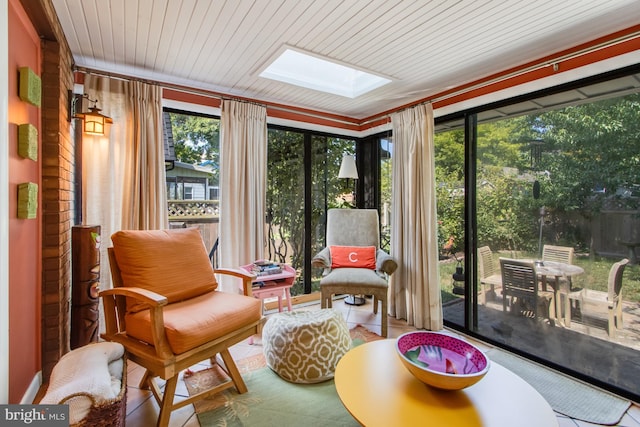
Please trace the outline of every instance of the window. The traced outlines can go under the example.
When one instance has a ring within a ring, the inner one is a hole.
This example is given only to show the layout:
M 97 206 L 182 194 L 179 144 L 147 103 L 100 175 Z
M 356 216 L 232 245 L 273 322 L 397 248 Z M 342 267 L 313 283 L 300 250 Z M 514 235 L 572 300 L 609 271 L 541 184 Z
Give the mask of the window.
M 200 229 L 207 248 L 212 249 L 218 236 L 219 166 L 219 118 L 166 109 L 164 115 L 165 159 L 169 223 L 170 227 L 196 226 Z
M 219 189 L 216 185 L 216 187 L 210 187 L 209 190 L 209 199 L 212 200 L 219 200 Z
M 184 199 L 187 200 L 191 200 L 194 198 L 193 195 L 193 187 L 188 185 L 187 184 L 184 188 Z
M 607 310 L 596 310 L 579 297 L 587 291 L 606 293 L 609 272 L 617 261 L 635 256 L 631 248 L 640 241 L 640 124 L 640 76 L 612 74 L 466 112 L 456 117 L 442 118 L 438 123 L 442 131 L 436 135 L 436 165 L 450 176 L 439 176 L 438 201 L 439 226 L 444 229 L 459 222 L 460 213 L 446 213 L 445 205 L 454 202 L 457 190 L 441 186 L 468 157 L 475 160 L 464 169 L 465 174 L 473 173 L 473 181 L 464 188 L 465 204 L 476 223 L 473 248 L 467 246 L 465 253 L 474 269 L 467 273 L 466 286 L 473 288 L 471 299 L 458 298 L 446 288 L 451 281 L 450 271 L 441 277 L 443 293 L 454 302 L 444 305 L 444 323 L 563 370 L 637 401 L 640 390 L 633 379 L 640 374 L 632 361 L 638 358 L 640 331 L 636 326 L 637 309 L 640 305 L 640 269 L 635 263 L 627 266 L 622 277 L 623 320 L 609 334 Z M 537 270 L 536 298 L 509 296 L 509 287 L 502 283 L 482 285 L 489 262 L 502 280 L 512 259 L 531 262 Z M 545 246 L 565 248 L 574 255 L 565 261 L 559 275 L 550 271 Z M 462 137 L 467 139 L 471 156 L 445 145 Z M 489 248 L 488 258 L 473 252 Z
M 380 177 L 379 181 L 380 193 L 380 201 L 379 206 L 381 231 L 380 236 L 380 247 L 388 253 L 390 252 L 391 229 L 392 193 L 392 166 L 393 138 L 388 135 L 379 139 Z
M 438 225 L 438 244 L 441 262 L 439 270 L 441 281 L 441 295 L 443 306 L 446 306 L 449 313 L 455 311 L 457 316 L 450 316 L 450 320 L 462 326 L 464 313 L 464 282 L 459 274 L 464 272 L 465 232 L 464 225 L 464 198 L 465 194 L 464 181 L 464 129 L 437 131 L 434 137 L 436 180 L 436 190 Z M 457 268 L 461 269 L 458 274 L 455 281 L 453 276 Z
M 301 274 L 290 291 L 295 295 L 317 291 L 321 274 L 320 269 L 311 269 L 310 259 L 324 247 L 325 237 L 324 227 L 326 209 L 344 206 L 348 203 L 346 195 L 351 195 L 354 183 L 338 179 L 338 172 L 343 154 L 355 154 L 355 140 L 272 126 L 268 130 L 268 164 L 266 236 L 265 258 L 280 262 L 288 263 Z
M 266 245 L 265 250 L 265 258 L 274 261 L 287 263 L 300 273 L 304 272 L 305 251 L 304 247 L 305 237 L 305 135 L 301 132 L 296 130 L 274 129 L 270 128 L 268 132 L 267 183 L 266 208 L 267 212 L 265 234 Z M 304 293 L 303 281 L 299 277 L 291 290 L 292 294 Z

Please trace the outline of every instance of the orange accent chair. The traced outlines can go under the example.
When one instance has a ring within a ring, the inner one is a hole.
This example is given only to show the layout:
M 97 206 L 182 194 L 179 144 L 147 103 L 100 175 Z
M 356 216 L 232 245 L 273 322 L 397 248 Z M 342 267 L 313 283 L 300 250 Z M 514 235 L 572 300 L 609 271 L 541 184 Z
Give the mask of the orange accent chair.
M 240 393 L 246 392 L 247 388 L 229 351 L 229 347 L 259 332 L 262 316 L 261 301 L 251 297 L 251 280 L 256 276 L 240 270 L 213 270 L 200 232 L 195 228 L 166 230 L 126 230 L 112 234 L 113 247 L 108 249 L 109 258 L 114 288 L 100 292 L 104 308 L 106 330 L 101 336 L 106 340 L 121 343 L 126 349 L 128 359 L 142 366 L 146 371 L 140 382 L 140 388 L 150 388 L 160 407 L 157 426 L 167 426 L 172 411 L 233 386 Z M 217 354 L 221 359 L 220 366 L 232 380 L 174 403 L 174 396 L 180 372 L 206 359 L 218 364 Z M 242 279 L 244 295 L 216 291 L 217 285 L 214 273 L 228 274 Z M 156 377 L 166 380 L 163 392 L 156 382 Z

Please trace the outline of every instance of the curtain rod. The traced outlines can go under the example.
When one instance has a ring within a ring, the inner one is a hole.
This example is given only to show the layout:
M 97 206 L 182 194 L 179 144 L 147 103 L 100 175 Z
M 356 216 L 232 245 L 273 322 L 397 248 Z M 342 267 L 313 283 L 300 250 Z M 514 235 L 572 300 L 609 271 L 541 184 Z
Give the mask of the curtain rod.
M 321 119 L 327 119 L 327 116 L 317 113 L 312 112 L 306 109 L 298 109 L 288 108 L 282 105 L 265 103 L 245 98 L 235 97 L 228 95 L 203 89 L 199 89 L 160 81 L 131 76 L 100 70 L 93 69 L 86 67 L 75 66 L 74 71 L 82 72 L 88 74 L 118 79 L 125 81 L 139 81 L 144 83 L 157 85 L 163 88 L 177 90 L 192 94 L 207 96 L 221 101 L 226 99 L 240 102 L 255 103 L 253 104 L 264 106 L 270 109 L 275 110 L 294 113 Z M 330 119 L 337 123 L 343 123 L 353 125 L 358 123 L 333 117 Z
M 137 81 L 149 84 L 161 86 L 163 88 L 182 91 L 188 93 L 206 96 L 222 101 L 225 100 L 232 100 L 238 102 L 248 103 L 282 111 L 300 113 L 300 111 L 266 103 L 245 98 L 235 97 L 228 95 L 203 89 L 199 89 L 161 81 L 148 79 L 134 76 L 130 76 L 106 71 L 93 69 L 85 67 L 75 66 L 74 71 L 93 75 L 118 79 L 124 81 Z M 325 116 L 310 114 L 305 111 L 305 115 L 321 118 Z

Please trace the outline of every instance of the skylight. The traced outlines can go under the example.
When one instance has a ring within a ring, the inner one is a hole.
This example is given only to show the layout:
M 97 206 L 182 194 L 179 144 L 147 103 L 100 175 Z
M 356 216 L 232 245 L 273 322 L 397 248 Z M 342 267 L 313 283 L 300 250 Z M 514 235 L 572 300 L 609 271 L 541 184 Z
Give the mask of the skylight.
M 288 48 L 259 75 L 263 77 L 307 88 L 351 98 L 355 98 L 392 81 L 389 79 L 314 56 Z

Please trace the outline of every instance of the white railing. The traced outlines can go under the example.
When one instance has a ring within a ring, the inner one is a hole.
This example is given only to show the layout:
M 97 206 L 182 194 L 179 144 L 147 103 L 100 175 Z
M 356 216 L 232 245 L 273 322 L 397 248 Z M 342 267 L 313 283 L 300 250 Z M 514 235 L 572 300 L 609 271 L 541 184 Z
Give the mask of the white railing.
M 210 221 L 217 220 L 219 215 L 219 200 L 168 200 L 168 211 L 169 221 L 209 220 Z

